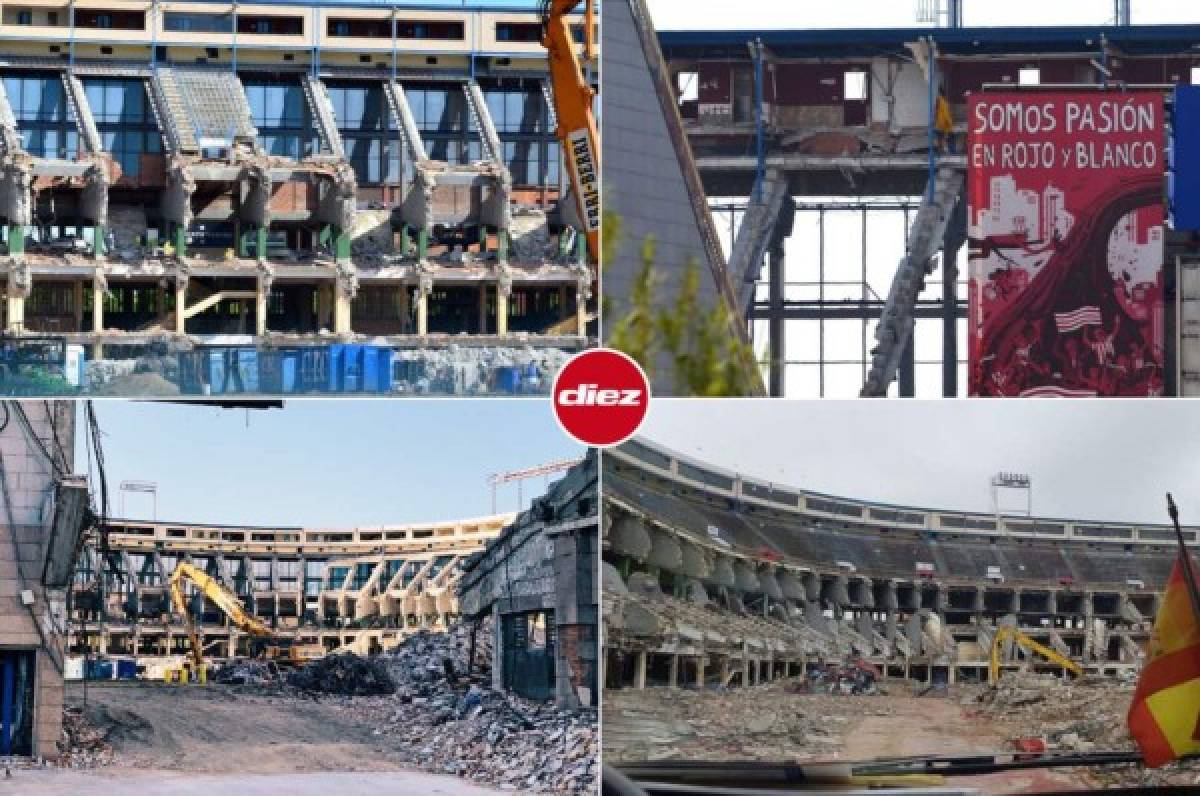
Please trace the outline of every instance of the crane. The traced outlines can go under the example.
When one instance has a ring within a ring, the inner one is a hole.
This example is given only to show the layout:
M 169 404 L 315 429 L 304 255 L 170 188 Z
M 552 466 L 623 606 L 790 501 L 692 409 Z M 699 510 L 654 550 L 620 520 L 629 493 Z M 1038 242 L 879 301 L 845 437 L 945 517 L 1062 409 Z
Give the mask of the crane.
M 558 123 L 556 131 L 570 173 L 572 189 L 587 242 L 589 259 L 595 263 L 599 257 L 600 200 L 599 188 L 600 158 L 599 136 L 592 106 L 595 93 L 589 84 L 577 59 L 569 16 L 580 0 L 541 0 L 542 42 L 548 53 L 554 108 Z M 594 0 L 585 0 L 584 58 L 591 61 L 595 53 L 594 31 L 595 23 Z
M 997 629 L 993 639 L 989 669 L 989 685 L 995 687 L 999 684 L 1001 650 L 1005 641 L 1010 639 L 1019 645 L 1066 669 L 1076 676 L 1083 676 L 1084 672 L 1081 666 L 1053 649 L 1041 644 L 1026 634 L 1014 627 L 1008 626 L 1002 626 Z
M 202 570 L 186 562 L 179 562 L 169 577 L 170 599 L 175 610 L 185 618 L 191 648 L 190 653 L 198 681 L 204 683 L 206 671 L 203 652 L 192 615 L 188 608 L 183 586 L 185 581 L 190 581 L 202 595 L 216 605 L 239 630 L 260 639 L 275 640 L 275 644 L 262 648 L 266 657 L 273 659 L 282 658 L 291 664 L 322 656 L 325 650 L 318 645 L 292 645 L 289 640 L 275 639 L 275 633 L 267 624 L 245 611 L 236 595 Z M 177 672 L 184 673 L 176 670 L 168 672 L 168 679 Z

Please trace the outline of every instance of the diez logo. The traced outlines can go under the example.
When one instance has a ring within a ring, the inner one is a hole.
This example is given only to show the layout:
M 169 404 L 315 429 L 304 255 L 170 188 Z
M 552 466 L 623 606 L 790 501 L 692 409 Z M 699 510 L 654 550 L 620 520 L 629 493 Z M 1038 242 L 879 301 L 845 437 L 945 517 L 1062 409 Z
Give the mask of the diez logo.
M 583 352 L 573 357 L 557 374 L 552 389 L 555 416 L 565 432 L 581 443 L 595 447 L 608 447 L 621 443 L 636 433 L 647 413 L 650 394 L 647 378 L 638 363 L 622 352 L 601 348 Z

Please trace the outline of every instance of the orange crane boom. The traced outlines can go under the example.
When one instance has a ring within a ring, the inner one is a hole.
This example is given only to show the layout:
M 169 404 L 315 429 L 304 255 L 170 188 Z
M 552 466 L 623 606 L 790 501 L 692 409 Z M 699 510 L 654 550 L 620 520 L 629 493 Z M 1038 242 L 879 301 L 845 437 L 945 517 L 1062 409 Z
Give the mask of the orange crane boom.
M 572 189 L 587 242 L 589 260 L 597 263 L 599 255 L 600 205 L 599 179 L 600 175 L 600 151 L 598 130 L 592 106 L 595 93 L 587 81 L 577 57 L 569 16 L 580 0 L 543 0 L 541 8 L 542 24 L 542 43 L 548 52 L 553 98 L 558 124 L 556 131 L 570 175 Z M 594 56 L 594 0 L 585 0 L 584 58 L 590 61 Z

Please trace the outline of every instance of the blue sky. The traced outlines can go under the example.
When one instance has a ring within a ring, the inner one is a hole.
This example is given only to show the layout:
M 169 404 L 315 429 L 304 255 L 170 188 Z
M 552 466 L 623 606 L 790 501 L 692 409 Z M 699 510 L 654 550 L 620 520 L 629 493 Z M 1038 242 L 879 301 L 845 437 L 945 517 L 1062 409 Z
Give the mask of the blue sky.
M 119 483 L 125 479 L 157 482 L 159 519 L 230 524 L 343 527 L 452 519 L 491 514 L 489 474 L 583 455 L 583 449 L 559 430 L 548 400 L 299 400 L 286 403 L 283 409 L 249 410 L 123 401 L 95 401 L 96 413 L 102 430 L 112 514 L 120 513 Z M 151 495 L 131 493 L 124 496 L 128 516 L 151 518 Z M 498 511 L 516 510 L 517 489 L 514 484 L 500 488 Z M 76 472 L 87 471 L 82 422 L 77 437 Z M 524 503 L 545 490 L 543 477 L 525 482 Z
M 815 0 L 741 0 L 736 3 L 709 3 L 692 0 L 647 0 L 656 29 L 660 30 L 681 29 L 758 29 L 787 28 L 810 29 L 856 27 L 903 27 L 917 25 L 917 0 L 853 0 L 837 3 L 826 3 Z M 1114 16 L 1114 3 L 1110 0 L 1062 0 L 1053 4 L 1040 0 L 963 0 L 964 23 L 969 26 L 1089 25 L 1110 24 Z M 1200 5 L 1192 0 L 1132 0 L 1132 23 L 1140 24 L 1200 23 Z M 939 0 L 940 8 L 946 8 L 946 0 Z

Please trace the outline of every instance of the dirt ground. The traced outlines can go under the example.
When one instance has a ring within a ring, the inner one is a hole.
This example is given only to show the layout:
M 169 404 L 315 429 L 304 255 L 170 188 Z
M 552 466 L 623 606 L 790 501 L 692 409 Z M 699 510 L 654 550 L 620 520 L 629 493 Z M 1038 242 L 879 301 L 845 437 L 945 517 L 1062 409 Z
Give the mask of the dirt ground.
M 351 721 L 347 713 L 324 701 L 289 696 L 268 696 L 238 692 L 224 685 L 184 686 L 132 681 L 101 685 L 89 683 L 86 715 L 93 724 L 108 729 L 107 739 L 115 747 L 117 766 L 207 773 L 276 774 L 291 772 L 343 771 L 394 771 L 404 769 L 404 760 L 411 750 L 383 735 L 374 735 L 372 726 Z M 81 684 L 70 684 L 67 690 L 67 705 L 83 706 Z
M 951 756 L 1012 751 L 1013 730 L 961 703 L 961 695 L 917 697 L 901 686 L 888 695 L 848 696 L 793 693 L 785 682 L 735 691 L 668 691 L 663 688 L 604 692 L 603 751 L 605 762 L 670 759 L 792 761 L 853 761 L 934 754 Z M 988 795 L 1088 788 L 1094 783 L 1082 769 L 1011 772 L 952 780 L 952 784 L 977 787 Z
M 57 769 L 16 771 L 12 782 L 0 781 L 0 793 L 16 793 L 22 796 L 211 796 L 218 793 L 236 794 L 240 796 L 328 796 L 334 794 L 373 796 L 383 793 L 419 793 L 437 796 L 490 796 L 501 792 L 467 782 L 459 778 L 414 772 L 317 772 L 274 774 L 191 774 L 186 772 L 118 769 L 111 768 L 85 772 Z

